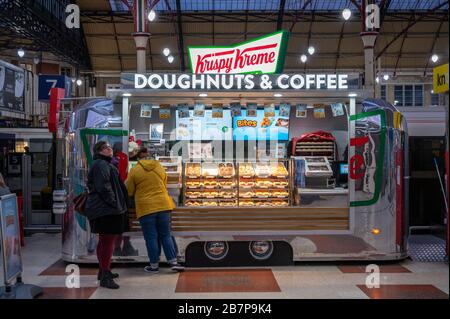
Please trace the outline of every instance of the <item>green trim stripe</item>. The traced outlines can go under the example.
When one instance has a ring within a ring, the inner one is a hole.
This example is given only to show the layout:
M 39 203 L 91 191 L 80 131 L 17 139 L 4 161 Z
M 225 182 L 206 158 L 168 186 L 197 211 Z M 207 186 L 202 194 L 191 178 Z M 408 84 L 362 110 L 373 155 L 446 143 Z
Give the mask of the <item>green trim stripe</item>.
M 117 136 L 128 136 L 128 131 L 124 130 L 112 129 L 103 129 L 83 128 L 85 129 L 80 129 L 80 136 L 88 164 L 89 168 L 91 165 L 93 160 L 91 151 L 87 138 L 88 135 L 96 135 Z
M 381 119 L 380 148 L 379 153 L 377 157 L 376 163 L 375 182 L 375 191 L 372 199 L 367 200 L 363 201 L 350 201 L 350 207 L 369 206 L 373 205 L 378 201 L 380 194 L 381 190 L 383 166 L 384 162 L 385 149 L 386 133 L 387 132 L 386 125 L 386 115 L 384 110 L 376 110 L 349 116 L 349 121 L 354 121 L 365 118 L 379 115 Z

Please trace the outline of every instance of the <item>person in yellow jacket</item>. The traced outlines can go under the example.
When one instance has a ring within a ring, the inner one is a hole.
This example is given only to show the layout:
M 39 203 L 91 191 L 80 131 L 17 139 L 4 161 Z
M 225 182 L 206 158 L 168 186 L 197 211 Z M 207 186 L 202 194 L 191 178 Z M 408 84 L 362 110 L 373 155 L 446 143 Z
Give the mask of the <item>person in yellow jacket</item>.
M 136 214 L 141 226 L 146 244 L 147 249 L 150 262 L 150 266 L 146 266 L 144 270 L 149 273 L 159 273 L 159 260 L 160 250 L 159 245 L 161 244 L 165 255 L 168 262 L 174 271 L 181 271 L 185 268 L 177 263 L 176 250 L 172 239 L 170 227 L 170 215 L 175 205 L 167 190 L 167 175 L 164 168 L 158 161 L 150 159 L 141 159 L 130 171 L 126 183 L 129 196 L 135 198 Z

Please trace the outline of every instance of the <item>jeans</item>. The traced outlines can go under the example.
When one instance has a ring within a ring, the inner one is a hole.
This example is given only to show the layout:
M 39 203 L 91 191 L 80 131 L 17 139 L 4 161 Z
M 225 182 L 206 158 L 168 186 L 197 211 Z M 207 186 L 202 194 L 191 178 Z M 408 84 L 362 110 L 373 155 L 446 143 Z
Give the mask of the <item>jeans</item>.
M 157 266 L 159 261 L 160 249 L 159 247 L 161 244 L 167 260 L 170 264 L 176 262 L 176 252 L 170 229 L 170 215 L 171 211 L 164 211 L 162 212 L 154 213 L 141 217 L 139 220 L 146 244 L 148 254 L 151 266 Z

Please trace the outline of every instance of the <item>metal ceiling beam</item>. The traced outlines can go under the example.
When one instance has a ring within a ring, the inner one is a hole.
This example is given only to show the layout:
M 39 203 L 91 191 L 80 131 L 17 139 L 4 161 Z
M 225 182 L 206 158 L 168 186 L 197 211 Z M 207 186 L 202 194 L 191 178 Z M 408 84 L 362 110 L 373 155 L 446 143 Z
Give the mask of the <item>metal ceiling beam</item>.
M 13 30 L 17 34 L 33 41 L 34 45 L 44 51 L 51 52 L 65 61 L 80 68 L 86 69 L 90 69 L 91 65 L 88 48 L 84 37 L 83 28 L 77 29 L 68 29 L 65 24 L 65 8 L 62 3 L 56 3 L 50 8 L 43 7 L 38 1 L 30 0 L 5 0 L 0 2 L 0 27 Z
M 425 16 L 438 10 L 447 4 L 448 4 L 448 0 L 447 2 L 442 3 L 431 10 L 421 14 L 418 17 L 408 24 L 408 26 L 395 36 L 380 52 L 377 56 L 376 59 L 377 59 L 384 54 L 389 47 L 398 39 L 402 36 L 413 26 L 417 23 L 424 19 Z
M 337 50 L 336 60 L 334 69 L 337 70 L 337 68 L 340 56 L 341 48 L 341 44 L 344 32 L 344 28 L 345 28 L 346 21 L 343 21 L 339 37 L 338 45 Z
M 291 33 L 293 29 L 296 23 L 297 23 L 300 16 L 299 15 L 299 11 L 301 11 L 301 14 L 303 14 L 306 8 L 311 2 L 313 0 L 306 0 L 301 10 L 297 10 L 296 11 L 295 17 L 293 22 L 292 23 L 290 28 L 289 30 Z
M 397 70 L 400 59 L 402 56 L 403 49 L 404 43 L 408 35 L 408 34 L 407 30 L 404 34 L 400 48 L 398 54 L 395 65 L 394 69 L 394 73 L 393 75 L 395 78 L 396 74 L 396 70 Z M 415 19 L 414 18 L 414 16 L 411 16 L 411 20 Z
M 114 22 L 114 18 L 115 17 L 111 16 L 111 21 L 113 25 L 114 37 L 117 49 L 118 59 L 119 57 L 120 67 L 121 71 L 123 71 L 123 67 L 122 58 L 120 50 L 118 38 L 117 33 L 116 26 Z
M 442 26 L 444 22 L 445 21 L 441 21 L 441 22 L 438 27 L 438 29 L 435 35 L 431 49 L 429 55 L 430 56 L 427 60 L 424 70 L 424 74 L 425 76 L 429 65 L 430 58 L 434 51 L 434 50 L 437 40 L 439 37 L 441 33 Z
M 286 0 L 280 0 L 279 7 L 277 22 L 277 31 L 281 30 L 282 28 L 284 15 Z
M 180 55 L 180 68 L 183 73 L 186 69 L 185 65 L 184 56 L 184 44 L 183 35 L 182 20 L 181 5 L 180 0 L 176 0 L 177 19 L 178 35 L 179 57 Z

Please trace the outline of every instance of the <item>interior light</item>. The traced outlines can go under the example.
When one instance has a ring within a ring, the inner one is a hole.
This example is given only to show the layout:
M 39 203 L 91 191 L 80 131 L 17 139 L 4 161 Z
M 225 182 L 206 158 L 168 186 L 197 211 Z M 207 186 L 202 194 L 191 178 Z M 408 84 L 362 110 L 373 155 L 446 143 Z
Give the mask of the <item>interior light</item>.
M 209 95 L 206 93 L 201 93 L 200 92 L 199 97 L 206 97 Z
M 25 53 L 25 52 L 23 49 L 19 49 L 17 52 L 17 53 L 20 58 L 24 57 Z
M 355 93 L 349 93 L 348 96 L 351 97 L 357 97 L 357 94 Z
M 125 97 L 129 97 L 133 95 L 130 93 L 123 93 L 122 96 Z
M 150 12 L 148 14 L 148 20 L 151 21 L 151 22 L 155 20 L 156 16 L 156 12 L 154 10 L 150 10 Z
M 351 10 L 347 8 L 346 8 L 342 11 L 342 15 L 345 20 L 349 20 L 352 14 Z
M 171 54 L 168 58 L 168 62 L 171 63 L 174 61 L 174 58 Z
M 81 86 L 83 82 L 81 81 L 83 80 L 80 79 L 76 80 L 76 84 L 79 86 Z
M 390 77 L 389 74 L 385 74 L 384 76 L 383 74 L 383 79 L 386 81 L 388 81 Z
M 304 53 L 303 56 L 302 54 L 300 58 L 301 62 L 305 63 L 307 61 L 307 57 Z
M 163 53 L 166 57 L 167 56 L 171 53 L 170 52 L 169 48 L 164 48 Z
M 373 228 L 371 232 L 373 233 L 371 234 L 378 235 L 381 233 L 380 229 L 376 228 Z
M 435 63 L 439 60 L 439 59 L 438 55 L 434 54 L 433 54 L 431 58 L 432 62 Z
M 311 45 L 308 49 L 308 53 L 311 55 L 313 55 L 315 52 L 315 48 L 312 46 Z
M 276 93 L 275 92 L 274 97 L 282 97 L 282 94 L 278 93 Z

